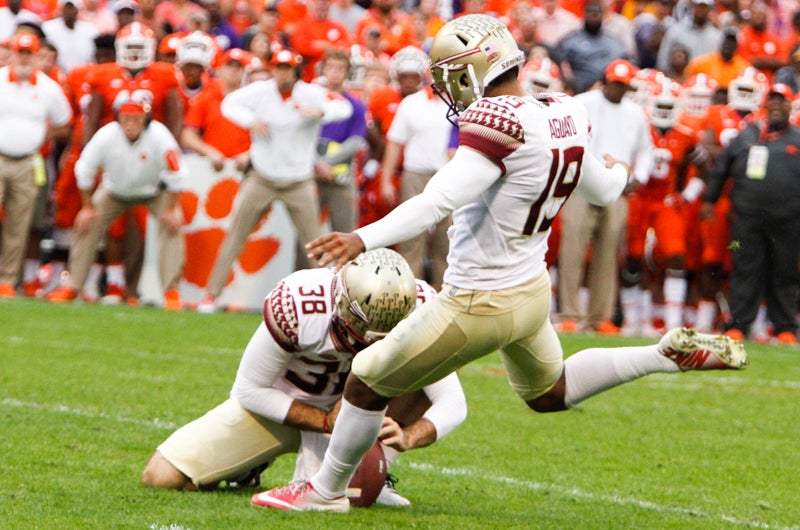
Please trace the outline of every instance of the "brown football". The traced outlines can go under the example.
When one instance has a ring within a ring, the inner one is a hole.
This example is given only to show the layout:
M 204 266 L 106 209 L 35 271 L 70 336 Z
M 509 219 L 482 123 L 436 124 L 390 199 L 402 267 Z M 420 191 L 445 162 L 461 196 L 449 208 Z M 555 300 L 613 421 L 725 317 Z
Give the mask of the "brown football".
M 349 485 L 347 491 L 347 495 L 352 506 L 357 507 L 367 507 L 373 505 L 386 482 L 387 472 L 387 467 L 385 457 L 380 442 L 376 442 L 364 456 Z

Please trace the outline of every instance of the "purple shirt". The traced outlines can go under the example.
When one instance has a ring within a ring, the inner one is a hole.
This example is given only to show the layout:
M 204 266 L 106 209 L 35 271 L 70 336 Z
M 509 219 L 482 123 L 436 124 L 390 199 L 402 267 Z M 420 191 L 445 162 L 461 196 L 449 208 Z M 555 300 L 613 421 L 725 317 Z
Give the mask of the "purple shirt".
M 359 98 L 348 92 L 341 93 L 351 104 L 353 108 L 353 113 L 348 119 L 336 122 L 328 123 L 323 126 L 320 132 L 320 138 L 339 143 L 343 142 L 352 136 L 359 136 L 366 139 L 366 106 Z

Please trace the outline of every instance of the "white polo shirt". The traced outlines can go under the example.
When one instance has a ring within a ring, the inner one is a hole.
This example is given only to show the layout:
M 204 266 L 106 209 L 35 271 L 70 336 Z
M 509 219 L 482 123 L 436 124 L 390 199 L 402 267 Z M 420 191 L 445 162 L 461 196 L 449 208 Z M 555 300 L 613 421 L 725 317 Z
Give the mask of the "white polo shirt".
M 631 178 L 643 183 L 647 182 L 653 162 L 653 150 L 652 137 L 646 114 L 640 106 L 625 98 L 618 104 L 608 101 L 603 94 L 602 88 L 578 94 L 576 97 L 586 108 L 593 129 L 588 146 L 591 153 L 601 160 L 604 153 L 608 153 L 615 158 L 629 164 L 632 169 Z
M 99 168 L 103 169 L 101 186 L 115 196 L 121 198 L 135 199 L 153 197 L 160 193 L 160 184 L 164 183 L 168 191 L 181 191 L 184 186 L 185 170 L 180 162 L 180 150 L 170 131 L 160 122 L 152 121 L 135 142 L 129 142 L 118 122 L 114 121 L 100 128 L 83 149 L 75 167 L 75 173 L 78 186 L 80 190 L 89 190 L 93 188 L 96 174 Z
M 0 154 L 15 157 L 30 155 L 38 152 L 44 142 L 49 122 L 54 127 L 67 126 L 72 116 L 71 107 L 60 85 L 42 73 L 37 71 L 28 79 L 17 79 L 11 66 L 0 68 Z
M 274 78 L 249 84 L 227 95 L 222 102 L 221 111 L 225 117 L 248 130 L 257 119 L 265 123 L 270 127 L 270 136 L 253 136 L 250 151 L 252 165 L 258 174 L 270 180 L 283 183 L 299 182 L 311 178 L 320 130 L 323 124 L 348 119 L 352 113 L 352 107 L 349 101 L 339 94 L 334 93 L 319 85 L 297 81 L 288 99 L 281 96 Z M 303 118 L 298 110 L 303 107 L 315 108 L 324 112 L 321 120 Z
M 388 140 L 404 146 L 403 155 L 403 166 L 406 170 L 422 173 L 434 173 L 448 162 L 448 146 L 453 126 L 446 118 L 448 106 L 428 88 L 424 88 L 402 99 L 400 103 L 387 135 Z

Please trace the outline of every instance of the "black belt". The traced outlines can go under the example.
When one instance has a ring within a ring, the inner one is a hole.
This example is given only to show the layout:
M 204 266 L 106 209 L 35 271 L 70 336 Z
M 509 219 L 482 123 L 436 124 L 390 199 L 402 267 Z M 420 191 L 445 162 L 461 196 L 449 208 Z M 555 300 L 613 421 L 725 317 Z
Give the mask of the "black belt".
M 14 161 L 20 161 L 31 157 L 35 155 L 33 153 L 21 155 L 8 155 L 0 152 L 0 157 L 8 159 Z

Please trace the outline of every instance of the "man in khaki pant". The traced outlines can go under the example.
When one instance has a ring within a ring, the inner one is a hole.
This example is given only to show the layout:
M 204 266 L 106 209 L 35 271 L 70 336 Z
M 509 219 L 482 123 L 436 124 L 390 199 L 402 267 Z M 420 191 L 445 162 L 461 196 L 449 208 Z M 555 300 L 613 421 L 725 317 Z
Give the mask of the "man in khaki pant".
M 217 297 L 221 294 L 229 275 L 230 268 L 243 249 L 249 234 L 274 201 L 279 200 L 285 204 L 297 233 L 298 252 L 296 258 L 296 269 L 312 267 L 301 246 L 318 236 L 320 232 L 319 209 L 316 183 L 313 176 L 317 145 L 322 124 L 347 119 L 352 113 L 352 106 L 345 98 L 319 85 L 308 84 L 298 79 L 298 70 L 301 60 L 295 51 L 287 48 L 275 54 L 272 59 L 273 79 L 250 84 L 227 95 L 222 103 L 222 114 L 231 121 L 250 130 L 252 141 L 250 153 L 253 168 L 248 172 L 238 192 L 232 222 L 218 255 L 206 287 L 206 293 L 198 307 L 198 312 L 211 313 L 217 309 Z
M 585 317 L 585 328 L 612 336 L 619 333 L 619 328 L 611 322 L 616 302 L 619 270 L 618 254 L 627 215 L 627 199 L 625 194 L 607 206 L 594 206 L 574 193 L 565 203 L 562 215 L 562 229 L 558 265 L 558 292 L 561 332 L 578 332 Z M 602 88 L 575 96 L 587 109 L 592 127 L 588 150 L 598 157 L 606 153 L 630 165 L 633 171 L 626 193 L 639 183 L 648 181 L 652 159 L 652 138 L 644 110 L 623 96 L 629 89 L 637 68 L 625 60 L 611 61 L 605 72 L 605 82 Z M 579 293 L 584 273 L 590 296 L 587 312 L 583 314 Z M 594 241 L 591 263 L 585 266 L 585 258 L 589 244 Z
M 158 244 L 161 282 L 165 293 L 164 308 L 170 310 L 182 309 L 178 287 L 184 264 L 184 243 L 180 229 L 184 221 L 178 203 L 179 194 L 183 186 L 184 171 L 180 164 L 180 152 L 176 141 L 166 126 L 156 121 L 149 121 L 149 104 L 128 100 L 117 109 L 117 119 L 98 130 L 83 150 L 75 168 L 77 184 L 82 196 L 82 207 L 75 219 L 75 236 L 70 249 L 68 267 L 70 276 L 66 284 L 46 297 L 53 302 L 66 302 L 75 299 L 84 285 L 98 245 L 114 219 L 136 205 L 145 205 L 159 221 Z M 101 166 L 104 171 L 98 189 L 92 194 L 96 172 Z
M 13 37 L 10 43 L 12 54 L 10 65 L 0 69 L 0 203 L 5 211 L 0 240 L 0 298 L 7 298 L 16 296 L 15 286 L 19 277 L 39 187 L 47 183 L 35 179 L 36 155 L 44 143 L 51 138 L 68 134 L 67 126 L 72 114 L 70 106 L 62 89 L 59 85 L 37 69 L 35 65 L 35 54 L 41 46 L 36 36 L 19 34 Z

